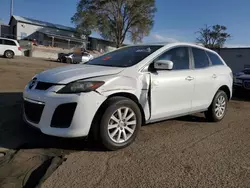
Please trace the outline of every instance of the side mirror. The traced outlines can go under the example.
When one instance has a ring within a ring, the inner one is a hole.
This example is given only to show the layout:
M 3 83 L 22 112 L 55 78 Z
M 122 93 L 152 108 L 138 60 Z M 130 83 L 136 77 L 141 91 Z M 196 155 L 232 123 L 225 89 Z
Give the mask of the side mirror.
M 158 60 L 154 62 L 154 68 L 157 70 L 172 70 L 173 68 L 173 62 L 169 60 Z

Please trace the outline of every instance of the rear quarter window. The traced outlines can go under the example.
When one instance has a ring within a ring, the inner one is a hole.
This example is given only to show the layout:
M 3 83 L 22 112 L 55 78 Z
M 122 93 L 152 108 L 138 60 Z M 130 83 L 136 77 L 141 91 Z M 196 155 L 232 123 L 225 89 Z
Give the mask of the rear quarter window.
M 210 52 L 207 52 L 208 55 L 210 60 L 212 63 L 212 65 L 224 65 L 224 64 L 219 57 L 219 56 Z

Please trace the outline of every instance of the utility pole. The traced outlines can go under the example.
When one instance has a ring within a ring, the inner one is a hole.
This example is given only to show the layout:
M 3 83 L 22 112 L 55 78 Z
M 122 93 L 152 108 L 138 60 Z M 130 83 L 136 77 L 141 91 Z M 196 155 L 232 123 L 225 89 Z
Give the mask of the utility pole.
M 13 15 L 13 0 L 11 0 L 10 9 L 10 19 Z

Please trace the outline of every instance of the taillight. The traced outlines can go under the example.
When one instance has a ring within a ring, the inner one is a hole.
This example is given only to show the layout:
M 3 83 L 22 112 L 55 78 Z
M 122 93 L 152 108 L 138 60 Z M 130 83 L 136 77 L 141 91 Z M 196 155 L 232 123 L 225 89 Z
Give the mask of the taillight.
M 18 50 L 21 51 L 21 47 L 18 47 Z

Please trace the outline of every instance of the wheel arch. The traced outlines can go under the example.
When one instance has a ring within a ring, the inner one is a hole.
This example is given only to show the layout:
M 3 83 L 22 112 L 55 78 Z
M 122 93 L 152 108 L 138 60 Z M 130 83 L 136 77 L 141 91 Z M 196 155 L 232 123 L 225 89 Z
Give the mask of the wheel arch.
M 5 53 L 7 51 L 12 51 L 14 54 L 15 56 L 15 51 L 11 49 L 8 49 L 3 52 Z
M 231 93 L 229 87 L 226 85 L 224 85 L 222 86 L 218 89 L 218 91 L 221 90 L 225 92 L 228 98 L 229 101 L 231 97 Z
M 140 110 L 142 117 L 142 124 L 145 124 L 145 114 L 143 109 L 138 99 L 134 94 L 126 92 L 117 92 L 119 93 L 115 93 L 108 96 L 107 100 L 113 97 L 117 97 L 117 96 L 121 97 L 125 97 L 131 100 L 137 104 Z M 104 104 L 106 102 L 105 100 Z
M 214 99 L 218 91 L 221 90 L 225 92 L 228 98 L 229 101 L 231 98 L 231 93 L 229 87 L 227 85 L 223 85 L 219 87 L 215 92 L 212 98 L 210 103 L 209 104 L 208 109 L 210 107 L 213 102 Z
M 137 104 L 140 110 L 142 118 L 142 125 L 144 125 L 146 123 L 145 114 L 143 109 L 138 99 L 134 94 L 126 92 L 117 92 L 119 93 L 114 93 L 108 96 L 107 97 L 106 99 L 101 105 L 95 114 L 91 124 L 90 131 L 89 130 L 90 138 L 91 136 L 94 140 L 98 140 L 99 130 L 99 126 L 100 120 L 106 108 L 107 103 L 110 98 L 115 97 L 125 97 L 131 100 Z

